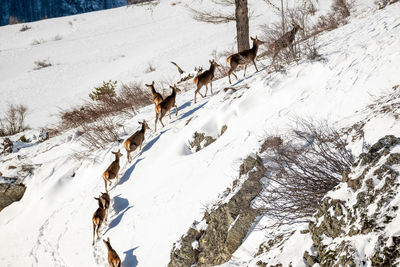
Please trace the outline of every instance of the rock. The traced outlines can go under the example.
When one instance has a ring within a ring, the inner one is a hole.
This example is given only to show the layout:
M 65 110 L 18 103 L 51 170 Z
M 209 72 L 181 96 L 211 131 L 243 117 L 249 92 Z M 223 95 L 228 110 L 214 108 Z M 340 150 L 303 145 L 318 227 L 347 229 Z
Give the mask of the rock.
M 386 226 L 396 219 L 398 209 L 397 202 L 393 202 L 400 189 L 399 174 L 396 170 L 400 162 L 400 154 L 394 152 L 394 147 L 400 145 L 400 138 L 390 135 L 382 138 L 369 149 L 368 153 L 361 154 L 358 161 L 354 164 L 355 168 L 350 172 L 344 173 L 342 181 L 354 190 L 351 196 L 352 201 L 346 201 L 326 197 L 322 200 L 313 220 L 309 223 L 310 233 L 318 255 L 314 260 L 308 253 L 304 253 L 304 258 L 310 266 L 316 261 L 322 266 L 356 266 L 360 265 L 367 266 L 389 266 L 400 260 L 400 236 L 387 236 Z M 376 248 L 373 256 L 369 255 L 367 261 L 359 254 L 364 254 L 355 245 L 353 238 L 358 240 L 371 233 L 377 236 L 379 240 L 372 246 Z M 387 242 L 388 238 L 392 238 L 392 242 Z M 335 196 L 334 192 L 329 196 Z M 342 186 L 340 190 L 345 190 Z M 379 187 L 376 186 L 379 182 Z
M 216 139 L 210 136 L 207 136 L 203 133 L 195 132 L 193 135 L 193 140 L 189 142 L 190 146 L 193 148 L 195 148 L 196 153 L 205 147 L 216 141 Z
M 0 186 L 0 211 L 9 205 L 16 201 L 19 201 L 23 196 L 26 189 L 25 185 L 21 183 L 15 183 L 12 182 L 8 183 L 1 183 Z
M 7 137 L 3 139 L 3 144 L 2 142 L 3 150 L 0 154 L 2 153 L 7 154 L 8 154 L 12 153 L 13 149 L 13 145 L 12 141 L 8 138 Z
M 207 266 L 218 265 L 228 261 L 231 257 L 233 252 L 240 246 L 244 238 L 247 234 L 252 224 L 260 212 L 250 207 L 251 201 L 261 192 L 262 188 L 260 180 L 264 175 L 266 170 L 258 156 L 257 159 L 251 158 L 247 158 L 242 165 L 247 166 L 240 169 L 250 171 L 248 178 L 242 185 L 238 191 L 228 202 L 223 204 L 214 210 L 204 214 L 203 221 L 207 222 L 207 227 L 203 230 L 196 230 L 192 228 L 180 239 L 179 244 L 172 249 L 170 261 L 167 267 L 190 266 L 196 263 L 198 267 Z M 198 242 L 198 249 L 192 246 L 193 242 Z

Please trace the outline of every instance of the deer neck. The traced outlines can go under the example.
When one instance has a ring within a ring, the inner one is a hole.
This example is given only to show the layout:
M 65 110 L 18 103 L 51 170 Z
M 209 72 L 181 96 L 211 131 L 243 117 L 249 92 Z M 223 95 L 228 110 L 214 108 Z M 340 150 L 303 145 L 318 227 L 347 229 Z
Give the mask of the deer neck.
M 170 97 L 175 98 L 176 94 L 176 93 L 175 89 L 173 89 L 171 94 Z
M 109 243 L 105 243 L 108 250 L 111 251 L 112 249 L 111 245 Z
M 254 54 L 257 54 L 259 46 L 260 45 L 254 42 L 252 48 L 250 49 L 253 53 L 254 51 Z
M 292 36 L 295 36 L 298 30 L 298 28 L 296 27 L 294 27 L 291 32 L 292 32 Z
M 119 159 L 120 160 L 118 156 L 116 155 L 115 154 L 115 158 L 114 162 L 119 163 Z
M 145 126 L 146 125 L 142 124 L 141 132 L 144 134 L 146 130 Z
M 215 69 L 216 67 L 212 64 L 211 63 L 209 70 L 213 75 L 215 71 Z
M 152 94 L 155 95 L 158 93 L 156 92 L 154 86 L 152 86 L 151 89 Z

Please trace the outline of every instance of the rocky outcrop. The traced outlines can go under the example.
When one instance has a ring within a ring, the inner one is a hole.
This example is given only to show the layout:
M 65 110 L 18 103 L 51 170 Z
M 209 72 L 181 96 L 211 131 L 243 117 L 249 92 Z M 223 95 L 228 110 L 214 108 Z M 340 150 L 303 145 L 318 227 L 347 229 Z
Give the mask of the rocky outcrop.
M 392 136 L 385 136 L 372 146 L 367 153 L 361 154 L 352 171 L 343 175 L 343 183 L 335 190 L 329 193 L 322 201 L 313 221 L 309 226 L 312 239 L 318 255 L 311 259 L 307 251 L 304 256 L 307 263 L 318 263 L 322 266 L 391 266 L 400 260 L 400 237 L 390 224 L 397 218 L 398 202 L 396 196 L 399 191 L 400 179 L 398 169 L 400 162 L 400 154 L 394 151 L 399 151 L 400 138 Z M 358 240 L 368 240 L 375 243 L 373 251 L 365 251 L 365 248 L 356 245 Z
M 0 151 L 0 154 L 8 154 L 12 153 L 13 149 L 13 145 L 12 141 L 8 138 L 6 138 L 8 137 L 4 138 L 1 145 L 2 147 Z
M 4 183 L 0 183 L 0 211 L 11 204 L 16 201 L 18 201 L 22 198 L 24 194 L 26 189 L 25 185 L 21 183 L 17 183 L 16 180 L 10 179 L 4 179 L 7 181 Z
M 206 212 L 201 223 L 195 223 L 183 237 L 175 244 L 171 253 L 171 258 L 168 267 L 177 267 L 190 266 L 197 263 L 197 267 L 217 265 L 228 261 L 231 257 L 233 252 L 239 247 L 259 213 L 259 211 L 251 208 L 251 201 L 261 192 L 262 188 L 260 180 L 265 174 L 265 169 L 261 158 L 256 158 L 248 157 L 244 162 L 240 168 L 241 174 L 248 174 L 248 178 L 242 185 L 235 195 L 228 201 L 212 211 Z
M 217 137 L 208 136 L 201 132 L 196 132 L 194 133 L 191 141 L 189 141 L 189 144 L 191 148 L 195 150 L 195 152 L 197 152 L 213 143 L 214 142 L 222 135 L 224 134 L 227 129 L 227 125 L 223 125 L 221 129 L 221 134 Z

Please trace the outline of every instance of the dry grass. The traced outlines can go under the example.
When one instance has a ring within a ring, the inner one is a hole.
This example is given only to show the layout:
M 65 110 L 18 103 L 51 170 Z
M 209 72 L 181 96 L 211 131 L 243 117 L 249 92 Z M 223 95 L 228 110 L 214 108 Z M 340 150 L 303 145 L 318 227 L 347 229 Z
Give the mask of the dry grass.
M 60 114 L 61 119 L 60 130 L 65 130 L 73 128 L 77 128 L 82 125 L 92 123 L 110 116 L 121 114 L 129 115 L 136 113 L 137 109 L 148 105 L 152 103 L 152 99 L 149 91 L 143 90 L 138 83 L 132 83 L 130 84 L 123 84 L 116 97 L 104 97 L 99 101 L 87 101 L 82 106 L 78 106 L 73 108 L 61 111 Z

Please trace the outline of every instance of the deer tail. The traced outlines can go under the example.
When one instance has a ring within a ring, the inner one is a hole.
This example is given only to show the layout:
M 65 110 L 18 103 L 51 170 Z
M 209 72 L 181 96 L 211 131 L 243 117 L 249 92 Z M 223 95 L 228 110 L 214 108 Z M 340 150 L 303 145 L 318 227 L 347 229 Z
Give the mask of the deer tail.
M 226 60 L 229 64 L 231 61 L 232 56 L 233 55 L 229 56 Z
M 198 77 L 195 77 L 193 81 L 196 86 L 198 82 Z

